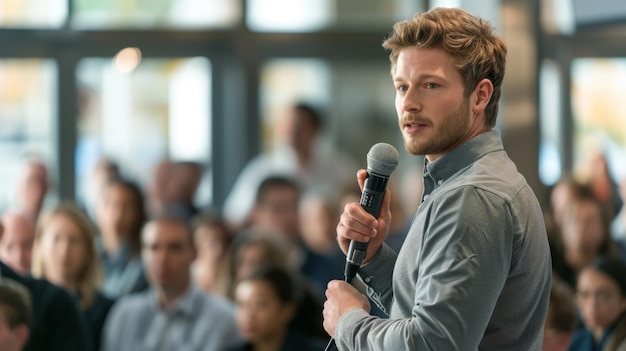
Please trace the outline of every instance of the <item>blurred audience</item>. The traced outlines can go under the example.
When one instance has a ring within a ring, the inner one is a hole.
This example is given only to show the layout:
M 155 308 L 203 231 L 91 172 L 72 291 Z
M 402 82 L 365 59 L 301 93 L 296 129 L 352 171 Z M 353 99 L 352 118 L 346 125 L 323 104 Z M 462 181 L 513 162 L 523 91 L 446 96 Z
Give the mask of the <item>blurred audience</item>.
M 114 306 L 106 322 L 103 338 L 102 349 L 106 351 L 166 350 L 224 350 L 237 344 L 242 340 L 237 329 L 234 317 L 234 307 L 228 300 L 201 292 L 191 280 L 190 268 L 195 256 L 191 229 L 185 220 L 175 217 L 155 218 L 146 224 L 142 233 L 142 257 L 151 288 L 146 291 L 121 297 Z
M 554 277 L 552 283 L 550 299 L 549 305 L 544 327 L 543 351 L 566 351 L 569 345 L 573 333 L 579 325 L 579 321 L 577 308 L 574 302 L 574 297 L 573 290 L 566 284 L 556 277 Z
M 234 300 L 234 291 L 237 284 L 257 269 L 264 266 L 272 266 L 289 267 L 289 263 L 287 255 L 288 251 L 288 243 L 278 235 L 267 230 L 259 228 L 248 228 L 238 233 L 234 238 L 228 254 L 229 281 L 228 296 L 231 300 Z
M 0 259 L 9 266 L 16 272 L 23 275 L 30 274 L 33 242 L 35 233 L 35 224 L 31 216 L 16 210 L 12 210 L 4 213 L 1 218 L 1 222 L 4 227 L 4 233 L 0 242 Z
M 323 320 L 322 315 L 323 303 L 309 282 L 296 267 L 291 264 L 288 257 L 289 245 L 285 238 L 269 230 L 256 227 L 250 227 L 237 234 L 233 242 L 229 253 L 230 269 L 230 298 L 235 301 L 235 289 L 238 284 L 258 269 L 264 267 L 281 267 L 289 271 L 293 274 L 297 288 L 304 293 L 298 304 L 296 314 L 292 322 L 292 326 L 306 335 L 324 338 L 328 336 L 322 325 Z
M 566 174 L 553 186 L 550 192 L 550 210 L 555 224 L 558 228 L 562 226 L 567 208 L 573 199 L 577 197 L 577 193 L 583 188 L 583 184 L 577 180 L 572 174 Z
M 6 279 L 0 279 L 0 350 L 5 351 L 22 351 L 29 337 L 29 326 L 31 322 L 31 316 L 32 312 L 30 295 L 25 287 L 16 282 Z
M 31 159 L 26 161 L 22 167 L 18 180 L 16 198 L 16 205 L 19 210 L 29 215 L 36 220 L 43 207 L 50 187 L 49 178 L 47 167 L 43 161 L 38 159 Z
M 148 212 L 151 217 L 159 216 L 165 214 L 171 214 L 184 217 L 189 220 L 196 216 L 200 211 L 195 204 L 195 196 L 202 178 L 203 169 L 200 163 L 180 161 L 174 161 L 166 159 L 160 162 L 154 169 L 148 192 Z
M 192 266 L 192 279 L 199 288 L 208 293 L 213 293 L 224 296 L 228 296 L 227 291 L 228 262 L 227 255 L 234 233 L 223 218 L 213 212 L 207 211 L 196 216 L 192 222 L 192 230 L 197 254 Z
M 289 264 L 298 269 L 311 283 L 321 301 L 325 299 L 324 292 L 330 280 L 343 278 L 343 265 L 339 266 L 328 257 L 317 253 L 309 248 L 303 239 L 301 231 L 299 207 L 300 203 L 300 188 L 296 181 L 286 177 L 272 176 L 263 180 L 258 189 L 255 203 L 250 216 L 250 226 L 265 228 L 285 238 L 289 246 Z
M 97 249 L 104 271 L 105 276 L 103 291 L 106 296 L 114 299 L 120 296 L 133 292 L 141 291 L 148 288 L 140 255 L 140 237 L 141 229 L 146 220 L 146 216 L 143 193 L 137 185 L 130 181 L 118 179 L 108 183 L 103 189 L 97 213 L 97 224 L 100 232 L 100 236 L 97 242 Z
M 0 280 L 11 280 L 26 287 L 30 294 L 32 310 L 28 341 L 24 347 L 23 351 L 87 351 L 92 350 L 92 346 L 87 325 L 83 316 L 80 312 L 75 299 L 71 297 L 67 291 L 45 280 L 19 275 L 0 260 Z M 0 241 L 3 235 L 3 227 L 0 223 Z
M 55 284 L 64 288 L 76 298 L 88 324 L 93 342 L 93 350 L 99 350 L 101 334 L 105 319 L 114 301 L 103 295 L 100 291 L 102 280 L 102 273 L 100 263 L 96 254 L 95 243 L 95 231 L 85 212 L 72 202 L 62 202 L 48 211 L 44 212 L 39 221 L 34 243 L 32 275 L 37 278 L 43 278 Z
M 303 242 L 308 248 L 316 254 L 327 257 L 333 262 L 339 271 L 339 275 L 343 274 L 343 269 L 345 265 L 345 256 L 337 244 L 336 233 L 336 228 L 339 221 L 340 210 L 339 205 L 339 195 L 332 189 L 324 187 L 315 187 L 308 190 L 302 197 L 299 205 L 300 225 L 300 231 Z
M 92 220 L 96 221 L 97 218 L 98 203 L 103 191 L 108 183 L 121 178 L 121 172 L 117 163 L 108 158 L 100 158 L 91 171 L 90 175 L 84 185 L 84 192 L 83 205 Z
M 561 252 L 557 252 L 553 260 L 558 261 L 554 263 L 557 275 L 572 287 L 576 287 L 576 277 L 581 269 L 589 264 L 599 255 L 607 255 L 619 258 L 623 257 L 623 249 L 614 242 L 610 233 L 610 217 L 605 208 L 599 201 L 590 187 L 586 185 L 578 184 L 575 191 L 568 201 L 562 215 L 562 224 L 558 227 L 559 233 L 558 239 Z
M 307 336 L 291 326 L 296 314 L 300 292 L 289 272 L 283 268 L 270 266 L 258 269 L 238 283 L 235 292 L 235 299 L 237 307 L 236 318 L 238 327 L 245 340 L 244 344 L 231 350 L 278 351 L 282 350 L 315 351 L 322 351 L 329 340 Z
M 600 350 L 613 351 L 626 349 L 626 318 L 625 314 L 626 308 L 626 267 L 620 260 L 607 256 L 599 256 L 591 263 L 584 267 L 581 271 L 577 282 L 576 299 L 584 327 L 578 329 L 573 335 L 568 351 L 581 351 Z
M 239 228 L 245 226 L 254 204 L 254 197 L 261 182 L 268 177 L 276 175 L 295 178 L 302 184 L 305 189 L 317 184 L 326 184 L 338 189 L 354 182 L 357 168 L 355 162 L 335 148 L 331 150 L 324 149 L 322 144 L 323 128 L 323 118 L 318 110 L 311 105 L 304 103 L 297 103 L 290 107 L 287 121 L 285 143 L 276 147 L 272 151 L 260 154 L 248 162 L 237 178 L 224 204 L 224 215 L 231 224 Z
M 626 246 L 626 206 L 622 206 L 620 210 L 617 214 L 612 222 L 611 228 L 613 237 L 616 241 L 620 242 Z M 626 199 L 626 177 L 623 177 L 619 185 L 619 195 L 622 199 Z
M 591 187 L 597 199 L 603 204 L 610 215 L 611 219 L 618 213 L 619 213 L 623 205 L 623 200 L 619 193 L 618 186 L 611 176 L 610 171 L 609 163 L 605 155 L 601 152 L 594 152 L 588 162 L 585 163 L 588 169 L 586 172 L 588 175 L 588 183 Z

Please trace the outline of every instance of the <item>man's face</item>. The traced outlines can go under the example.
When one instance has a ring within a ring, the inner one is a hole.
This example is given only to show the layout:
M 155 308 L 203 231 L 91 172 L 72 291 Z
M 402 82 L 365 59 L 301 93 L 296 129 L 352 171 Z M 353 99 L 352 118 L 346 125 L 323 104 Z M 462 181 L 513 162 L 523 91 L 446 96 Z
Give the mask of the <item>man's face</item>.
M 297 190 L 289 187 L 276 188 L 266 194 L 265 198 L 262 203 L 258 205 L 254 215 L 254 222 L 258 225 L 280 231 L 283 234 L 290 240 L 295 241 L 299 241 L 299 215 L 298 211 L 299 201 L 299 195 Z
M 190 271 L 190 266 L 195 257 L 195 251 L 192 245 L 190 235 L 183 224 L 173 221 L 157 221 L 148 224 L 144 231 L 142 241 L 142 257 L 145 269 L 149 280 L 154 287 L 166 291 L 177 292 L 185 288 L 189 282 Z
M 453 58 L 442 49 L 438 48 L 405 48 L 400 52 L 393 77 L 396 90 L 395 104 L 401 130 L 407 151 L 415 155 L 427 155 L 429 160 L 433 161 L 455 147 L 470 139 L 474 130 L 484 126 L 484 119 L 477 119 L 470 112 L 468 99 L 464 97 L 464 85 L 461 75 L 455 68 Z
M 43 165 L 35 163 L 26 166 L 18 187 L 18 195 L 20 204 L 26 210 L 35 212 L 38 211 L 48 190 L 47 170 Z
M 30 271 L 34 233 L 34 224 L 28 216 L 21 214 L 15 214 L 11 213 L 4 216 L 2 220 L 5 230 L 4 235 L 1 236 L 0 245 L 0 259 L 20 274 L 28 274 Z

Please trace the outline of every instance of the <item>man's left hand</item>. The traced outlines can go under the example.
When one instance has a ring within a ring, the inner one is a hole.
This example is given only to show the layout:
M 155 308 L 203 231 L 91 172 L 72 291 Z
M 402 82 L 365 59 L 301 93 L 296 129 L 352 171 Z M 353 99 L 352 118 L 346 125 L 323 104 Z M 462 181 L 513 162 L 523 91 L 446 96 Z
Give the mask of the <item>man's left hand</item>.
M 348 283 L 340 280 L 333 280 L 328 283 L 328 287 L 325 294 L 326 294 L 327 299 L 325 303 L 323 312 L 324 320 L 323 327 L 330 336 L 334 337 L 335 331 L 338 321 L 343 314 L 354 308 L 359 308 L 365 310 L 368 314 L 371 309 L 368 298 L 359 292 L 358 290 Z

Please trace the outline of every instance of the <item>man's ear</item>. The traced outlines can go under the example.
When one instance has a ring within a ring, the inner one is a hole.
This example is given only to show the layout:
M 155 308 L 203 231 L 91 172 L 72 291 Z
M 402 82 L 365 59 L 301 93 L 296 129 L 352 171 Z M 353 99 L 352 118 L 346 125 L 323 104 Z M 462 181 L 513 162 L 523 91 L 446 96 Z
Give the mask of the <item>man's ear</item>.
M 493 84 L 489 79 L 485 78 L 478 82 L 471 96 L 471 104 L 470 106 L 474 114 L 479 114 L 485 110 L 493 94 Z
M 17 326 L 16 326 L 14 330 L 14 333 L 17 340 L 20 346 L 20 349 L 25 345 L 28 340 L 29 336 L 29 328 L 25 324 L 21 324 Z
M 0 240 L 1 240 L 3 236 L 4 228 L 1 222 L 0 225 Z

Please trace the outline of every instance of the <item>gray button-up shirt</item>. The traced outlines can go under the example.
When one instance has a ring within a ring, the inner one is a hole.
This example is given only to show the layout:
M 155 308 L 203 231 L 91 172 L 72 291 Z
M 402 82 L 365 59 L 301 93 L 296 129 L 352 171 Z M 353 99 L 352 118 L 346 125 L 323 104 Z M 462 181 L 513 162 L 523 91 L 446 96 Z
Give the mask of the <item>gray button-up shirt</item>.
M 102 351 L 159 351 L 163 350 L 180 351 L 219 351 L 227 349 L 242 342 L 234 320 L 234 307 L 225 299 L 215 296 L 207 295 L 191 284 L 187 291 L 176 304 L 167 310 L 160 309 L 157 303 L 156 296 L 152 290 L 122 297 L 113 307 L 106 321 L 102 339 Z
M 525 351 L 542 349 L 543 326 L 548 304 L 551 281 L 551 258 L 541 208 L 532 190 L 504 151 L 499 131 L 493 130 L 473 138 L 425 167 L 423 201 L 416 214 L 405 242 L 397 256 L 389 247 L 383 246 L 372 261 L 360 269 L 359 277 L 368 285 L 368 293 L 390 316 L 389 320 L 374 317 L 359 309 L 350 310 L 339 320 L 336 332 L 336 341 L 340 350 L 514 350 Z

